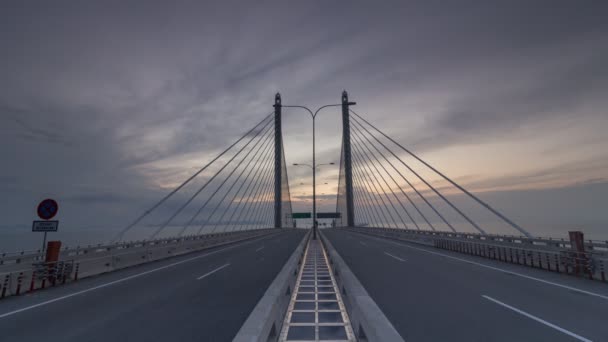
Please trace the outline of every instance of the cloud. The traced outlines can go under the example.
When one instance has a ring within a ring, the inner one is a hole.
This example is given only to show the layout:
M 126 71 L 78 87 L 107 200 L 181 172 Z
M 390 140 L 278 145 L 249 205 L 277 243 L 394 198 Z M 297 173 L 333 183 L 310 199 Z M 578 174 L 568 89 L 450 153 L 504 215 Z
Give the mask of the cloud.
M 69 225 L 78 226 L 99 209 L 107 222 L 125 223 L 220 152 L 272 111 L 274 94 L 280 90 L 284 104 L 306 105 L 313 109 L 338 101 L 344 88 L 357 103 L 356 110 L 403 143 L 436 160 L 449 160 L 455 177 L 475 174 L 478 180 L 468 183 L 476 189 L 510 188 L 520 182 L 531 188 L 544 184 L 563 184 L 569 177 L 583 182 L 598 178 L 605 165 L 589 161 L 608 145 L 600 126 L 605 125 L 607 76 L 602 71 L 608 55 L 606 36 L 608 26 L 599 7 L 560 2 L 526 4 L 484 2 L 449 4 L 416 3 L 310 2 L 296 4 L 175 2 L 150 1 L 142 4 L 119 2 L 77 4 L 59 1 L 48 4 L 15 3 L 4 7 L 0 19 L 1 60 L 0 65 L 0 152 L 4 158 L 0 174 L 2 198 L 15 198 L 6 220 L 19 224 L 30 219 L 32 206 L 42 196 L 58 196 L 70 204 Z M 489 161 L 465 159 L 482 171 L 459 170 L 450 158 L 456 145 L 466 152 L 498 142 L 514 143 L 525 139 L 541 158 L 531 154 L 521 164 L 541 160 L 531 168 L 550 177 L 519 168 L 506 175 L 485 166 Z M 285 108 L 283 122 L 287 164 L 311 162 L 311 123 L 307 113 Z M 327 108 L 317 118 L 317 161 L 339 163 L 341 128 L 340 108 Z M 308 169 L 288 168 L 292 188 L 311 179 Z M 320 170 L 319 180 L 329 180 L 328 188 L 337 186 L 337 167 Z M 558 153 L 565 163 L 552 162 L 548 156 Z M 555 139 L 555 132 L 560 132 L 569 139 Z M 579 162 L 586 167 L 567 166 Z

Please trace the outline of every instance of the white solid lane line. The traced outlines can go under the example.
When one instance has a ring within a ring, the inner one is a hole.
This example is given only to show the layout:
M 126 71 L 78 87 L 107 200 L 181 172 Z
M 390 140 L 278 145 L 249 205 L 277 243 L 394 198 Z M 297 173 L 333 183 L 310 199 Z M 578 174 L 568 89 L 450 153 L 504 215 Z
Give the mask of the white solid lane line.
M 528 313 L 502 302 L 490 297 L 486 295 L 482 295 L 482 297 L 495 303 L 518 313 L 522 315 L 552 328 L 570 336 L 575 338 L 580 341 L 588 342 L 592 342 L 592 341 L 560 327 Z
M 393 258 L 402 262 L 403 262 L 407 261 L 401 258 L 391 254 L 387 252 L 385 252 L 383 253 Z
M 262 250 L 263 249 L 264 249 L 265 246 L 262 246 L 260 247 L 254 251 L 258 252 Z
M 444 257 L 475 265 L 489 269 L 506 273 L 542 283 L 559 287 L 596 297 L 606 300 L 608 300 L 608 296 L 597 293 L 584 290 L 566 285 L 561 284 L 526 275 L 505 269 L 497 267 L 486 265 L 481 263 L 468 260 L 452 256 L 442 253 L 427 250 L 420 248 L 407 245 L 403 243 L 398 243 L 390 240 L 373 237 L 369 237 L 371 238 L 393 244 L 399 246 L 401 246 Z
M 241 246 L 258 241 L 258 239 L 254 239 L 254 240 L 230 246 L 201 255 L 187 259 L 157 268 L 133 275 L 113 281 L 69 294 L 19 309 L 1 314 L 0 313 L 0 318 L 4 318 L 15 314 L 59 301 L 92 291 L 107 287 L 116 284 L 148 274 L 194 260 L 206 257 L 218 253 Z M 260 238 L 263 239 L 270 238 L 270 236 Z
M 201 276 L 196 279 L 199 280 L 200 280 L 206 277 L 211 275 L 212 274 L 229 266 L 230 266 L 230 263 L 225 264 Z

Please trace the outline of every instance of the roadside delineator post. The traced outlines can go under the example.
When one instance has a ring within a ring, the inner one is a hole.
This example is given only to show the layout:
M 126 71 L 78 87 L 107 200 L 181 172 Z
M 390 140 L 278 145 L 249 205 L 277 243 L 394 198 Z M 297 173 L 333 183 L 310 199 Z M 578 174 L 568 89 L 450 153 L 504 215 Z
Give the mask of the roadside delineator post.
M 20 295 L 21 289 L 23 278 L 23 272 L 20 272 L 18 276 L 17 281 L 16 295 Z
M 583 269 L 584 261 L 585 257 L 584 236 L 581 231 L 570 231 L 569 234 L 571 249 L 573 252 L 575 262 L 574 263 L 574 274 L 579 275 Z
M 11 275 L 7 274 L 4 279 L 4 281 L 0 298 L 4 298 L 6 295 L 7 290 L 9 282 L 10 276 Z
M 77 281 L 78 279 L 79 267 L 80 263 L 76 263 L 75 272 L 74 281 Z
M 36 271 L 33 271 L 32 273 L 30 285 L 29 292 L 33 292 L 34 290 L 35 285 L 35 281 Z

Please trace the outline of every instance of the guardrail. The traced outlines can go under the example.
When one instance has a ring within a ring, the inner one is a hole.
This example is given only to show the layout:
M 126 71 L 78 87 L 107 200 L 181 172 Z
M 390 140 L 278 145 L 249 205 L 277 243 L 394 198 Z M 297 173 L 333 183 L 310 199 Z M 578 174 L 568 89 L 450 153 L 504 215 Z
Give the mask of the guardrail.
M 140 240 L 123 242 L 108 244 L 102 244 L 71 247 L 63 247 L 60 252 L 60 259 L 65 259 L 82 255 L 98 254 L 135 248 L 144 248 L 153 246 L 164 245 L 179 244 L 188 241 L 195 241 L 202 240 L 219 236 L 226 236 L 243 233 L 247 231 L 231 231 L 231 232 L 185 236 L 181 237 L 171 237 L 152 240 Z M 40 250 L 29 250 L 31 251 L 9 252 L 0 253 L 0 272 L 3 267 L 12 264 L 19 264 L 23 263 L 28 264 L 39 261 L 45 260 L 45 253 Z M 264 231 L 269 229 L 259 229 L 259 231 Z
M 55 286 L 83 278 L 172 257 L 258 237 L 279 232 L 281 229 L 270 228 L 227 233 L 202 235 L 196 238 L 192 237 L 180 239 L 165 239 L 133 244 L 119 244 L 101 248 L 95 247 L 85 249 L 67 250 L 61 253 L 59 261 L 50 263 L 41 262 L 34 258 L 30 264 L 23 262 L 0 266 L 0 298 L 13 295 L 17 295 L 51 286 Z M 14 269 L 16 265 L 19 269 Z
M 233 342 L 238 342 L 277 341 L 281 330 L 283 322 L 297 278 L 299 267 L 303 261 L 304 254 L 306 246 L 310 237 L 310 231 L 305 236 L 271 284 L 246 320 L 233 340 Z
M 320 234 L 321 240 L 327 252 L 334 274 L 337 283 L 340 290 L 355 334 L 358 341 L 381 342 L 385 341 L 400 342 L 404 342 L 403 338 L 399 334 L 365 289 L 333 246 L 325 237 L 321 232 Z
M 357 228 L 341 228 L 370 235 L 380 236 L 429 246 L 500 261 L 562 273 L 585 277 L 592 280 L 607 282 L 608 254 L 596 250 L 581 252 L 575 251 L 570 248 L 570 243 L 564 245 L 569 247 L 561 247 L 553 246 L 547 249 L 547 246 L 521 242 L 509 243 L 503 240 L 464 238 L 458 234 L 411 234 L 412 230 L 376 228 Z
M 501 244 L 527 246 L 532 246 L 539 249 L 555 249 L 559 250 L 566 249 L 571 249 L 571 245 L 570 240 L 561 238 L 539 237 L 530 238 L 523 236 L 473 233 L 457 233 L 445 231 L 437 231 L 419 230 L 395 228 L 365 227 L 355 227 L 357 228 L 374 229 L 380 231 L 405 233 L 417 236 L 426 236 L 434 239 L 441 237 L 453 239 L 458 239 L 466 241 L 472 241 L 491 242 L 497 244 Z M 600 240 L 584 240 L 585 250 L 608 254 L 608 241 Z

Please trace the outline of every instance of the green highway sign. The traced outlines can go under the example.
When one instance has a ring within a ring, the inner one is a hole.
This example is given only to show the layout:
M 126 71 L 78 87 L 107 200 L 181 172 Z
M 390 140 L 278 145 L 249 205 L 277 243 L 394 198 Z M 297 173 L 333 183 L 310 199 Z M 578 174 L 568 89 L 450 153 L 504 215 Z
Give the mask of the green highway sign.
M 304 212 L 302 213 L 292 213 L 292 218 L 295 219 L 310 219 L 312 216 L 310 212 Z
M 339 212 L 319 212 L 321 213 L 317 213 L 317 218 L 320 219 L 328 219 L 341 218 L 341 213 Z

